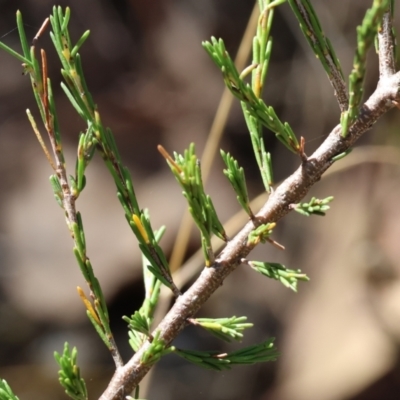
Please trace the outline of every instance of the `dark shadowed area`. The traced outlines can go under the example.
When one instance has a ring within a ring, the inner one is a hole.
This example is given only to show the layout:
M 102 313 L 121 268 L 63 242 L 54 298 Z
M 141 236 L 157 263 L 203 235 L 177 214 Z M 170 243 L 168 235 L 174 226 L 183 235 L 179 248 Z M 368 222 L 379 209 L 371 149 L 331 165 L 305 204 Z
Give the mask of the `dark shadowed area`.
M 272 237 L 286 247 L 284 253 L 267 244 L 256 249 L 251 259 L 283 263 L 290 269 L 302 269 L 312 280 L 299 285 L 298 294 L 243 267 L 233 273 L 200 312 L 202 317 L 247 316 L 254 325 L 241 344 L 225 344 L 190 326 L 173 343 L 184 348 L 229 351 L 275 336 L 281 355 L 277 363 L 235 368 L 221 373 L 200 369 L 173 355 L 163 358 L 143 384 L 141 397 L 151 400 L 211 399 L 216 400 L 345 400 L 399 399 L 400 376 L 400 208 L 400 112 L 396 108 L 387 114 L 361 139 L 353 153 L 335 165 L 336 170 L 316 185 L 306 198 L 336 196 L 326 217 L 305 217 L 292 213 L 280 221 Z M 254 4 L 247 0 L 118 0 L 72 0 L 57 3 L 71 8 L 70 33 L 75 42 L 87 28 L 92 32 L 80 52 L 88 84 L 104 122 L 113 131 L 123 159 L 132 173 L 140 206 L 149 209 L 154 227 L 166 224 L 167 230 L 161 245 L 169 256 L 186 206 L 179 187 L 156 147 L 160 143 L 169 151 L 183 152 L 192 141 L 201 156 L 223 89 L 223 78 L 200 44 L 212 36 L 224 38 L 229 53 L 234 57 Z M 20 399 L 59 400 L 67 398 L 58 384 L 54 350 L 61 352 L 65 341 L 78 348 L 81 371 L 88 385 L 90 400 L 100 396 L 113 372 L 112 358 L 87 319 L 75 286 L 86 287 L 72 252 L 72 244 L 61 208 L 56 204 L 48 179 L 52 172 L 25 116 L 27 107 L 40 120 L 27 75 L 23 77 L 21 63 L 0 51 L 0 378 L 6 379 Z M 113 182 L 99 156 L 95 156 L 87 172 L 87 186 L 76 204 L 85 225 L 88 253 L 110 306 L 112 325 L 125 362 L 132 354 L 123 315 L 131 315 L 141 304 L 143 293 L 140 252 L 116 197 Z M 326 74 L 305 41 L 288 4 L 278 8 L 273 29 L 274 47 L 265 93 L 266 103 L 272 105 L 282 120 L 290 123 L 297 137 L 305 136 L 307 154 L 311 154 L 338 122 L 341 114 Z M 346 75 L 350 73 L 356 40 L 355 30 L 371 2 L 342 0 L 333 2 L 313 0 L 325 32 L 335 48 Z M 77 137 L 86 127 L 60 89 L 60 66 L 47 31 L 36 45 L 46 49 L 70 174 L 74 172 Z M 20 50 L 14 12 L 21 10 L 29 39 L 33 38 L 54 4 L 48 0 L 0 0 L 0 40 L 13 48 Z M 245 169 L 251 198 L 258 196 L 263 188 L 239 104 L 235 101 L 220 147 L 232 154 Z M 207 187 L 222 221 L 226 221 L 239 211 L 236 197 L 224 175 L 222 161 L 217 157 Z M 276 183 L 298 168 L 301 161 L 266 131 L 266 144 L 272 155 Z M 365 96 L 374 90 L 379 75 L 376 53 L 370 51 Z M 199 249 L 199 237 L 194 228 L 187 257 Z M 400 29 L 400 10 L 396 10 L 396 29 Z

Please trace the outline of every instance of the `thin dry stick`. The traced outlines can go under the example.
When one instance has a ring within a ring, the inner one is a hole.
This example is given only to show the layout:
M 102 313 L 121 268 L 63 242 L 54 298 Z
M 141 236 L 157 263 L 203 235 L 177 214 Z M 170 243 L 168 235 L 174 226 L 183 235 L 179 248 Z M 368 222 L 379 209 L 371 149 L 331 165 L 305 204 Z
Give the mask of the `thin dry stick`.
M 42 34 L 46 29 L 49 24 L 50 19 L 48 18 L 46 18 L 42 25 L 36 34 L 32 41 L 32 44 L 34 47 Z
M 289 177 L 273 192 L 256 217 L 258 224 L 276 222 L 291 211 L 291 205 L 300 202 L 314 184 L 321 179 L 322 174 L 334 163 L 333 158 L 345 152 L 384 114 L 394 107 L 393 101 L 400 102 L 400 72 L 393 74 L 389 72 L 381 74 L 376 90 L 361 108 L 358 117 L 350 128 L 348 134 L 344 139 L 341 135 L 341 126 L 337 125 L 318 149 Z M 193 285 L 181 296 L 177 300 L 171 309 L 155 330 L 165 345 L 169 345 L 172 341 L 186 325 L 187 318 L 193 317 L 229 274 L 237 268 L 254 247 L 253 243 L 248 243 L 247 238 L 254 228 L 253 222 L 249 221 L 244 227 L 227 245 L 217 258 L 213 266 L 204 269 Z M 141 364 L 142 355 L 148 350 L 150 344 L 146 342 L 135 354 L 126 365 L 117 369 L 108 387 L 99 400 L 121 400 L 131 393 L 152 366 Z M 384 45 L 383 41 L 391 42 L 392 38 L 382 37 L 388 34 L 386 30 L 382 30 L 378 36 L 380 48 L 379 53 L 380 59 L 390 59 L 390 52 L 393 47 Z

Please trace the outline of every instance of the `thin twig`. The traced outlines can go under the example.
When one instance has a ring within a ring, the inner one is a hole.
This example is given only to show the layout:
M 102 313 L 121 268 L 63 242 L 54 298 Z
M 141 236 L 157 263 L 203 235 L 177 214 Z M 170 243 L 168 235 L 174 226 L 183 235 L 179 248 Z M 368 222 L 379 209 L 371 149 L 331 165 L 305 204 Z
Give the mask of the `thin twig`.
M 384 15 L 382 21 L 381 28 L 378 32 L 379 56 L 379 66 L 380 76 L 386 76 L 391 75 L 395 73 L 394 41 L 392 29 L 393 29 L 392 22 L 392 17 L 390 9 Z
M 69 223 L 78 223 L 75 206 L 75 198 L 71 192 L 63 159 L 62 150 L 57 144 L 56 141 L 54 129 L 54 120 L 50 116 L 48 92 L 47 60 L 45 51 L 42 48 L 41 52 L 42 72 L 42 78 L 43 84 L 41 93 L 39 93 L 45 117 L 45 126 L 52 148 L 56 166 L 55 170 L 61 186 L 63 194 L 63 198 L 62 200 L 64 209 L 66 212 L 66 218 Z
M 64 161 L 63 152 L 60 143 L 57 143 L 55 130 L 54 117 L 50 108 L 49 100 L 49 92 L 47 60 L 45 51 L 41 49 L 42 73 L 42 78 L 43 84 L 39 95 L 45 118 L 44 124 L 50 140 L 55 162 L 55 166 L 48 155 L 49 162 L 55 171 L 62 190 L 62 202 L 65 213 L 66 222 L 72 236 L 74 236 L 72 228 L 73 224 L 78 224 L 78 217 L 75 205 L 76 197 L 72 190 L 67 177 L 67 173 Z M 110 333 L 108 337 L 110 345 L 109 349 L 117 369 L 124 364 L 113 337 Z M 39 133 L 38 141 L 42 144 L 42 141 Z M 32 124 L 36 135 L 37 128 Z M 90 282 L 88 282 L 90 289 L 93 289 Z M 84 254 L 85 261 L 88 260 L 86 254 Z M 47 149 L 44 148 L 46 154 Z

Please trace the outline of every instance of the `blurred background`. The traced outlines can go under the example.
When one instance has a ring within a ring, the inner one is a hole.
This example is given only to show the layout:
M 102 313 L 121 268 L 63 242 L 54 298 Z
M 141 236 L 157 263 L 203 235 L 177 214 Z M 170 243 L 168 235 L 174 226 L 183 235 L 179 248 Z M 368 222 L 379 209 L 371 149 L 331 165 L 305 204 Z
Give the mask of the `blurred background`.
M 242 267 L 233 273 L 200 312 L 201 317 L 247 316 L 254 325 L 241 344 L 223 344 L 197 329 L 187 328 L 173 343 L 184 348 L 228 351 L 275 336 L 281 355 L 277 362 L 217 373 L 193 366 L 172 355 L 163 359 L 144 383 L 141 396 L 151 400 L 208 399 L 219 400 L 348 400 L 399 399 L 400 382 L 399 342 L 400 338 L 400 201 L 399 110 L 393 110 L 383 117 L 358 143 L 355 150 L 311 190 L 307 198 L 336 196 L 326 217 L 305 217 L 292 213 L 279 222 L 273 238 L 287 247 L 284 253 L 266 244 L 252 253 L 252 259 L 284 263 L 290 269 L 302 269 L 312 280 L 299 285 L 297 294 Z M 162 245 L 169 256 L 185 209 L 181 191 L 155 146 L 160 143 L 169 151 L 182 152 L 192 141 L 201 155 L 224 87 L 221 75 L 200 45 L 212 36 L 222 37 L 231 55 L 235 55 L 255 2 L 247 0 L 146 0 L 72 0 L 57 3 L 71 8 L 70 32 L 73 42 L 88 28 L 92 34 L 81 50 L 86 78 L 105 124 L 112 128 L 123 159 L 132 173 L 140 205 L 149 208 L 154 226 L 168 226 Z M 27 121 L 25 109 L 29 107 L 39 120 L 29 81 L 17 60 L 0 51 L 0 377 L 7 380 L 20 399 L 58 400 L 67 398 L 57 381 L 57 367 L 52 352 L 61 352 L 65 341 L 79 348 L 78 360 L 92 400 L 100 396 L 113 372 L 112 359 L 86 317 L 76 286 L 85 286 L 72 252 L 72 245 L 62 211 L 54 200 L 48 179 L 52 172 Z M 131 315 L 141 304 L 143 293 L 139 250 L 117 200 L 113 183 L 99 157 L 94 158 L 87 172 L 87 186 L 76 205 L 83 215 L 89 254 L 110 306 L 112 326 L 125 361 L 131 356 L 126 327 L 121 315 Z M 306 153 L 311 154 L 339 121 L 339 109 L 325 73 L 307 45 L 287 3 L 278 9 L 273 26 L 274 48 L 265 93 L 266 103 L 273 105 L 281 120 L 289 122 L 297 135 L 306 137 Z M 342 0 L 333 2 L 313 0 L 325 32 L 332 42 L 346 75 L 350 72 L 356 40 L 355 30 L 371 2 Z M 15 19 L 16 9 L 21 10 L 29 39 L 33 38 L 54 4 L 51 0 L 0 0 L 0 40 L 18 51 L 20 47 Z M 238 101 L 234 102 L 220 147 L 237 158 L 245 170 L 251 197 L 256 197 L 263 189 Z M 85 127 L 59 88 L 60 67 L 46 31 L 37 46 L 46 48 L 70 174 L 74 171 L 77 137 Z M 234 193 L 222 173 L 222 163 L 217 156 L 207 187 L 223 222 L 239 211 Z M 267 131 L 266 144 L 272 156 L 276 183 L 298 168 L 299 159 L 290 153 Z M 371 51 L 365 94 L 370 94 L 377 85 L 377 56 Z M 200 245 L 194 228 L 186 257 L 190 257 Z

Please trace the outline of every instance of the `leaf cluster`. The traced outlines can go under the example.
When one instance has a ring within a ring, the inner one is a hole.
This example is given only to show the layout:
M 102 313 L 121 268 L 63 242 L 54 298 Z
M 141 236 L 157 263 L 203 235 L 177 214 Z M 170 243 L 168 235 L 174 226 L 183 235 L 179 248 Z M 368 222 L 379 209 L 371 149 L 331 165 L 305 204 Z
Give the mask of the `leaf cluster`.
M 13 392 L 11 388 L 5 380 L 0 380 L 0 400 L 19 400 L 19 399 Z
M 312 197 L 310 201 L 306 203 L 300 203 L 293 206 L 293 209 L 299 213 L 306 216 L 314 215 L 325 216 L 325 214 L 330 208 L 329 203 L 335 198 L 332 195 L 322 200 Z
M 88 400 L 86 385 L 84 381 L 80 375 L 80 370 L 77 364 L 77 350 L 75 347 L 70 351 L 68 343 L 65 343 L 63 353 L 61 354 L 55 352 L 54 355 L 55 358 L 60 367 L 59 376 L 59 380 L 60 384 L 64 387 L 66 394 L 74 400 Z
M 188 203 L 189 210 L 201 234 L 202 245 L 206 266 L 211 266 L 215 259 L 211 244 L 211 234 L 213 233 L 222 240 L 227 241 L 228 239 L 222 224 L 219 219 L 216 211 L 210 196 L 205 193 L 201 173 L 200 162 L 195 153 L 195 145 L 192 143 L 183 155 L 174 152 L 174 159 L 159 145 L 159 149 L 166 159 L 171 170 L 183 190 L 183 194 Z
M 186 350 L 174 348 L 174 353 L 194 364 L 204 368 L 220 371 L 231 369 L 233 365 L 249 365 L 261 362 L 274 361 L 276 360 L 279 354 L 273 343 L 275 338 L 271 338 L 266 341 L 234 352 L 228 353 L 208 352 L 202 351 Z

